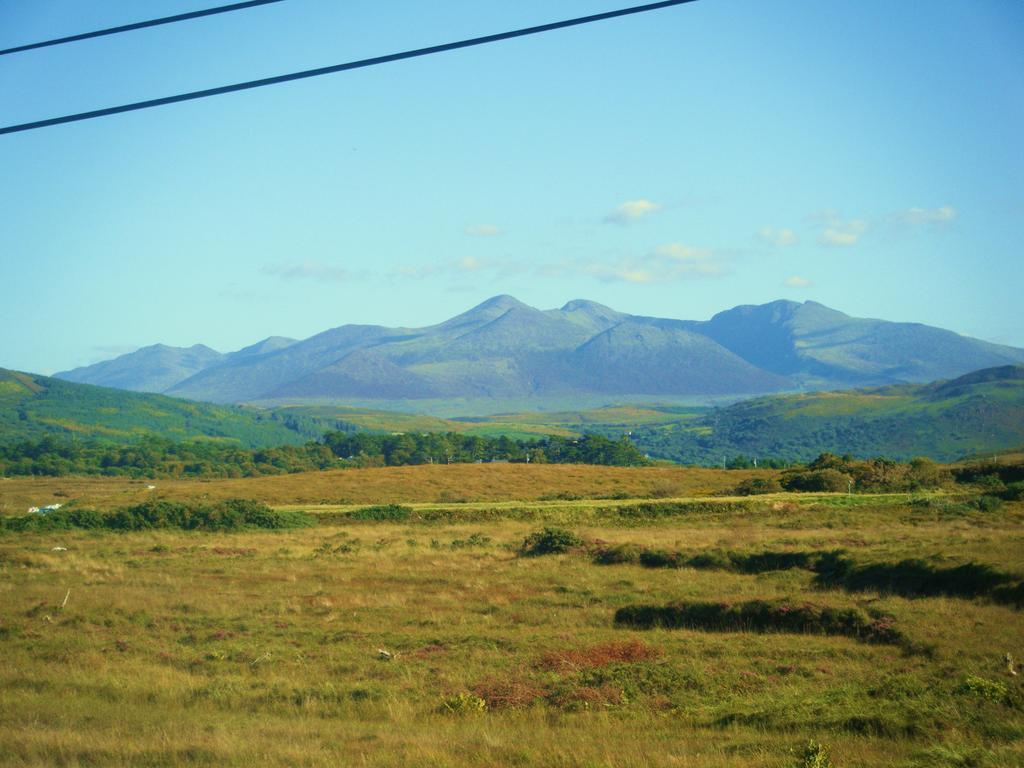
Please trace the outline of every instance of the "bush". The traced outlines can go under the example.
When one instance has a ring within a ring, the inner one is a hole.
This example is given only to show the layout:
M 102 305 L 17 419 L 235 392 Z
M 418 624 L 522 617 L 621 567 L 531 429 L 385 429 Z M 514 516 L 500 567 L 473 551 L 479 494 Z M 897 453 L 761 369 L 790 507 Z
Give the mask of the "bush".
M 936 462 L 926 457 L 917 457 L 911 460 L 908 480 L 912 488 L 934 488 L 943 484 L 949 477 L 948 473 L 942 470 Z
M 354 520 L 377 521 L 407 521 L 412 515 L 413 511 L 410 507 L 394 504 L 380 505 L 366 507 L 355 510 L 348 517 Z
M 120 509 L 107 514 L 88 509 L 60 510 L 46 514 L 34 514 L 3 520 L 3 528 L 15 531 L 45 531 L 79 529 L 105 529 L 127 531 L 159 529 L 206 530 L 238 530 L 248 528 L 278 529 L 307 527 L 316 524 L 316 517 L 297 511 L 274 511 L 261 502 L 241 499 L 232 499 L 211 504 L 153 501 Z
M 816 573 L 815 582 L 818 586 L 831 587 L 837 586 L 849 591 L 875 591 L 911 597 L 951 596 L 956 597 L 974 597 L 992 594 L 996 588 L 1011 583 L 1015 577 L 984 564 L 969 563 L 947 568 L 939 568 L 921 559 L 908 559 L 895 563 L 874 563 L 859 565 L 837 552 L 822 554 L 814 566 Z
M 1008 485 L 1004 491 L 1000 494 L 1001 498 L 1006 501 L 1020 501 L 1024 500 L 1024 482 L 1015 482 Z
M 4 530 L 19 532 L 41 532 L 63 530 L 73 528 L 69 512 L 61 510 L 45 514 L 33 513 L 21 516 L 0 518 L 0 523 Z
M 872 618 L 857 609 L 839 609 L 819 606 L 809 603 L 796 605 L 785 602 L 772 602 L 757 600 L 738 604 L 716 603 L 678 603 L 661 606 L 651 605 L 626 606 L 615 613 L 615 624 L 644 628 L 660 627 L 728 631 L 784 632 L 810 634 L 845 635 L 868 642 L 883 643 L 899 643 L 903 638 L 895 628 L 893 618 L 886 616 Z
M 732 559 L 729 554 L 720 550 L 710 550 L 691 557 L 687 564 L 693 568 L 705 570 L 734 570 L 734 564 Z
M 639 558 L 640 562 L 644 567 L 653 568 L 680 568 L 687 565 L 686 559 L 680 552 L 676 552 L 663 550 L 646 550 L 641 552 Z
M 770 478 L 753 478 L 747 479 L 738 484 L 734 492 L 737 495 L 743 496 L 776 493 L 781 492 L 783 489 L 778 479 L 772 477 Z
M 1002 499 L 995 495 L 984 495 L 969 503 L 980 511 L 990 513 L 998 511 L 1002 506 Z
M 633 505 L 625 505 L 600 509 L 599 514 L 603 516 L 633 521 L 651 520 L 670 517 L 710 514 L 730 514 L 750 511 L 754 508 L 750 501 L 709 501 L 687 501 L 645 502 Z
M 67 512 L 71 527 L 83 529 L 96 529 L 103 528 L 105 524 L 104 514 L 91 509 L 74 509 Z
M 1024 481 L 1024 462 L 1012 463 L 996 463 L 991 461 L 957 467 L 953 471 L 953 477 L 957 483 L 968 483 L 991 487 L 1001 488 L 1002 486 Z
M 440 707 L 441 713 L 462 715 L 469 714 L 479 714 L 487 711 L 487 704 L 485 700 L 471 693 L 464 692 L 443 698 Z
M 820 743 L 812 740 L 807 743 L 802 753 L 800 761 L 797 763 L 796 768 L 834 768 L 834 765 L 830 758 L 827 747 Z
M 971 695 L 985 700 L 1003 704 L 1007 703 L 1009 699 L 1009 689 L 1004 683 L 975 676 L 967 676 L 953 692 L 962 695 Z
M 851 476 L 832 468 L 788 473 L 784 474 L 781 480 L 782 487 L 789 491 L 806 492 L 849 492 L 852 480 Z
M 605 565 L 624 564 L 631 564 L 639 562 L 642 550 L 639 546 L 632 544 L 622 544 L 599 550 L 596 554 L 594 559 L 597 564 Z
M 520 548 L 520 554 L 527 556 L 536 556 L 568 552 L 572 549 L 582 547 L 584 542 L 575 534 L 568 530 L 556 527 L 545 527 L 543 530 L 530 534 L 523 542 Z

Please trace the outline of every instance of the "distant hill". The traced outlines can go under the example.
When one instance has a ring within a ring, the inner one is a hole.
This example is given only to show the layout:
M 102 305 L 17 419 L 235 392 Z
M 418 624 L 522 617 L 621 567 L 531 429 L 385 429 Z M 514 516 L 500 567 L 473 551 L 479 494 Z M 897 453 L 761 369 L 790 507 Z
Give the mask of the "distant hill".
M 920 455 L 946 461 L 973 454 L 986 454 L 1024 445 L 1024 364 L 982 369 L 957 378 L 929 383 L 759 397 L 718 408 L 648 404 L 555 412 L 510 413 L 449 419 L 431 416 L 329 405 L 303 405 L 264 410 L 243 406 L 223 406 L 81 384 L 0 369 L 0 444 L 51 436 L 126 445 L 154 436 L 177 440 L 203 439 L 253 448 L 300 444 L 335 429 L 383 432 L 444 432 L 525 439 L 547 434 L 573 438 L 591 431 L 615 439 L 628 432 L 636 446 L 653 457 L 704 465 L 718 465 L 737 456 L 807 461 L 823 452 L 868 457 L 909 458 Z M 649 346 L 682 343 L 674 332 L 649 336 Z
M 187 348 L 172 347 L 161 344 L 155 344 L 104 362 L 55 374 L 55 378 L 78 383 L 85 383 L 133 391 L 158 393 L 163 392 L 200 371 L 224 359 L 224 355 L 199 343 Z
M 141 392 L 162 393 L 199 372 L 221 364 L 236 364 L 250 362 L 290 346 L 295 340 L 282 337 L 270 337 L 233 353 L 223 354 L 204 345 L 197 344 L 187 348 L 173 347 L 161 344 L 145 347 L 111 360 L 55 374 L 56 379 Z
M 776 301 L 766 305 L 738 307 L 715 315 L 709 322 L 690 324 L 693 329 L 706 335 L 741 357 L 769 371 L 794 378 L 806 386 L 930 381 L 1000 364 L 1024 362 L 1024 351 L 965 337 L 949 331 L 914 323 L 900 323 L 869 319 L 853 318 L 815 302 Z
M 924 456 L 947 462 L 971 454 L 984 454 L 1024 445 L 1024 365 L 988 368 L 951 380 L 927 384 L 763 397 L 744 401 L 682 421 L 638 427 L 631 435 L 639 448 L 653 456 L 693 464 L 715 465 L 737 456 L 808 461 L 824 451 L 863 458 L 879 456 L 901 459 Z
M 480 412 L 495 413 L 503 402 L 528 400 L 540 407 L 574 398 L 592 398 L 745 396 L 812 388 L 839 388 L 923 381 L 953 377 L 981 368 L 1024 363 L 1024 350 L 991 344 L 925 325 L 853 318 L 814 302 L 776 301 L 766 305 L 736 307 L 702 322 L 631 316 L 587 300 L 573 300 L 559 309 L 537 310 L 509 296 L 497 296 L 442 323 L 420 329 L 346 324 L 301 341 L 273 338 L 234 353 L 223 354 L 199 345 L 184 350 L 156 345 L 110 361 L 56 375 L 60 378 L 218 403 L 259 402 L 265 404 L 329 402 L 391 407 L 390 403 L 425 401 L 477 401 Z
M 161 395 L 128 392 L 117 389 L 68 382 L 53 378 L 0 369 L 0 443 L 52 436 L 85 440 L 95 439 L 122 444 L 134 442 L 146 436 L 157 436 L 176 440 L 205 439 L 236 443 L 240 446 L 253 448 L 305 443 L 338 426 L 338 421 L 297 414 L 283 414 L 238 406 L 222 406 L 188 401 Z

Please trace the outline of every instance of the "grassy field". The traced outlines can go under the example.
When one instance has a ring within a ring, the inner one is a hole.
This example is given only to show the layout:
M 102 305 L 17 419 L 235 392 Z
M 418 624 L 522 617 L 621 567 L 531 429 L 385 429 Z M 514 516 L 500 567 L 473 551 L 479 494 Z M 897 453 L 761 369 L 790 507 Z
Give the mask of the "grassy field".
M 1018 766 L 1024 763 L 1024 676 L 1010 676 L 1005 655 L 1024 660 L 1024 620 L 1018 604 L 991 586 L 1018 586 L 1024 573 L 1024 505 L 1012 502 L 984 513 L 952 495 L 777 495 L 762 498 L 634 501 L 593 496 L 703 496 L 729 489 L 747 472 L 466 465 L 370 470 L 242 481 L 158 485 L 168 496 L 247 495 L 321 512 L 320 526 L 275 532 L 65 532 L 0 534 L 0 763 L 5 765 L 574 766 L 823 766 L 807 748 L 810 739 L 825 746 L 835 766 Z M 779 617 L 790 611 L 849 610 L 887 629 L 885 638 L 824 633 L 816 625 L 734 626 L 692 620 L 685 627 L 641 629 L 614 621 L 618 610 L 639 606 L 757 605 L 766 600 Z M 11 507 L 58 487 L 113 507 L 138 490 L 131 482 L 62 480 L 3 481 L 2 496 Z M 580 539 L 564 553 L 524 556 L 522 540 L 550 524 L 568 527 Z M 826 583 L 800 557 L 840 549 L 862 578 Z M 405 522 L 352 520 L 357 504 L 406 501 L 417 514 Z M 614 561 L 601 554 L 628 548 L 690 556 L 683 568 Z M 989 578 L 974 593 L 948 575 L 970 562 Z M 462 493 L 466 503 L 437 498 L 444 491 Z M 588 487 L 611 491 L 561 499 Z
M 335 504 L 538 500 L 547 498 L 644 497 L 687 497 L 729 491 L 745 478 L 768 476 L 768 472 L 729 471 L 659 467 L 628 468 L 581 465 L 454 464 L 325 471 L 240 479 L 182 480 L 132 480 L 125 478 L 64 477 L 56 478 L 18 477 L 0 479 L 0 514 L 23 514 L 28 507 L 77 500 L 85 505 L 106 508 L 141 502 L 151 498 L 196 499 L 252 498 L 271 504 Z

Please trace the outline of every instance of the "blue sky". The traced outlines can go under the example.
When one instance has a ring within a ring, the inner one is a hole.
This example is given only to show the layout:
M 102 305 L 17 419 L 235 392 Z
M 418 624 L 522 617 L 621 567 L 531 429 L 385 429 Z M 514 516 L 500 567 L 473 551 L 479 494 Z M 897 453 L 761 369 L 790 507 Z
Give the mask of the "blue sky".
M 931 3 L 701 0 L 672 9 L 498 44 L 173 106 L 0 137 L 0 366 L 45 373 L 93 362 L 142 345 L 204 343 L 226 352 L 275 334 L 302 338 L 345 322 L 419 326 L 442 320 L 494 294 L 509 293 L 540 309 L 586 297 L 632 313 L 700 320 L 731 306 L 783 298 L 819 301 L 849 314 L 928 323 L 993 341 L 1024 346 L 1024 268 L 1024 5 L 1016 0 L 962 0 Z M 5 125 L 346 61 L 631 5 L 596 0 L 286 1 L 266 7 L 0 58 L 0 123 Z M 206 1 L 5 0 L 0 6 L 0 47 L 216 5 Z

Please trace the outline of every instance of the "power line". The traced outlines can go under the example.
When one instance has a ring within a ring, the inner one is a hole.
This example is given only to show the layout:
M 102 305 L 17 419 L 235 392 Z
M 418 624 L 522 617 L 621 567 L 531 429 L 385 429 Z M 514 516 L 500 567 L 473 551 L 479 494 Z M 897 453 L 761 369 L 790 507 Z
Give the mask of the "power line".
M 59 124 L 85 120 L 192 100 L 367 67 L 511 39 L 684 4 L 696 0 L 665 0 L 658 2 L 495 34 L 325 67 L 191 92 L 118 106 L 0 128 L 0 134 L 5 134 L 37 129 Z
M 131 31 L 166 24 L 254 7 L 282 1 L 283 0 L 249 0 L 247 1 L 145 21 L 54 39 L 33 43 L 0 50 L 0 56 L 7 55 L 52 46 Z

